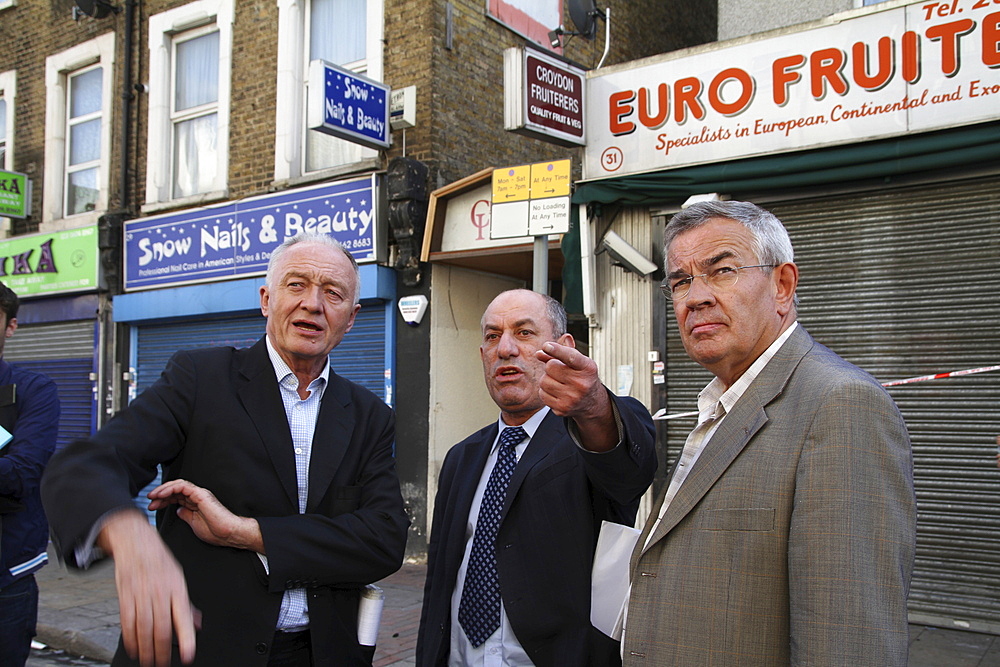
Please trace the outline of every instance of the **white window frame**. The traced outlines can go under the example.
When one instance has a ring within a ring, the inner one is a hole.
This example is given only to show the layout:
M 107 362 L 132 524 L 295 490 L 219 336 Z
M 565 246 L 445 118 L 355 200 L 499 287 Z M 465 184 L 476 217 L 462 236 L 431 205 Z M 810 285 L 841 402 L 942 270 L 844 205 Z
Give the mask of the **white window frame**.
M 142 211 L 147 212 L 227 198 L 231 95 L 233 0 L 200 0 L 151 16 L 149 20 L 149 69 L 147 161 L 146 194 Z M 210 191 L 187 197 L 173 199 L 173 123 L 171 117 L 173 83 L 173 36 L 214 23 L 219 32 L 219 74 L 218 91 L 217 162 L 216 179 Z
M 69 214 L 67 204 L 70 175 L 80 171 L 88 171 L 95 168 L 100 172 L 101 163 L 105 162 L 103 149 L 99 154 L 97 159 L 75 165 L 70 165 L 70 155 L 73 149 L 71 138 L 73 126 L 95 120 L 100 120 L 102 129 L 110 120 L 107 106 L 103 98 L 101 108 L 97 111 L 82 115 L 76 119 L 70 118 L 70 112 L 68 104 L 65 121 L 67 126 L 64 135 L 69 146 L 64 152 L 62 202 L 65 217 L 80 215 L 80 213 Z M 106 68 L 100 62 L 93 65 L 84 67 L 66 73 L 68 95 L 72 95 L 72 86 L 68 83 L 73 78 L 95 70 L 100 69 L 102 86 L 108 75 Z
M 274 177 L 275 184 L 293 184 L 298 182 L 324 179 L 339 175 L 378 167 L 378 151 L 366 148 L 362 152 L 362 161 L 311 172 L 305 171 L 305 95 L 308 72 L 307 56 L 308 36 L 306 31 L 308 0 L 276 0 L 279 12 L 278 26 L 277 85 Z M 364 76 L 380 82 L 383 77 L 384 0 L 367 0 L 365 72 Z
M 6 102 L 7 110 L 6 124 L 4 129 L 5 143 L 5 161 L 0 163 L 0 169 L 13 171 L 14 139 L 14 120 L 16 108 L 16 70 L 0 72 L 0 97 Z
M 115 34 L 111 32 L 46 58 L 46 103 L 44 167 L 41 230 L 45 232 L 96 224 L 99 217 L 108 209 L 111 143 L 111 122 L 112 114 L 115 53 Z M 102 119 L 100 141 L 100 160 L 98 168 L 98 197 L 93 210 L 66 217 L 64 208 L 66 183 L 67 109 L 69 75 L 98 64 L 102 67 Z

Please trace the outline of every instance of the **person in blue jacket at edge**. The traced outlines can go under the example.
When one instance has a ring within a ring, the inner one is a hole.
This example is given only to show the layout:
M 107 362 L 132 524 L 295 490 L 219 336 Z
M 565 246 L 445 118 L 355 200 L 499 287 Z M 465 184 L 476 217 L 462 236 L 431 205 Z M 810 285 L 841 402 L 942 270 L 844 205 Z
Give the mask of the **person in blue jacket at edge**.
M 5 667 L 22 667 L 28 658 L 37 620 L 38 590 L 33 574 L 47 563 L 48 526 L 41 502 L 39 487 L 43 471 L 56 446 L 60 406 L 56 386 L 48 377 L 10 364 L 3 357 L 4 342 L 16 332 L 19 298 L 9 287 L 0 282 L 0 381 L 0 465 L 0 663 Z

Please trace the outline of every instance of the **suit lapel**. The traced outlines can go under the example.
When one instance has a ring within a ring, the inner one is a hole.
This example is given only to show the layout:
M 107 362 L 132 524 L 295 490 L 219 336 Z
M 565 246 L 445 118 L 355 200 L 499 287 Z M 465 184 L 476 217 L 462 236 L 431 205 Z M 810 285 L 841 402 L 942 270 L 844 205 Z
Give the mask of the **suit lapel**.
M 553 446 L 561 437 L 568 437 L 563 422 L 563 418 L 550 411 L 544 418 L 532 437 L 522 456 L 518 461 L 511 478 L 508 488 L 500 521 L 503 522 L 526 477 L 533 469 L 547 467 L 554 464 L 562 458 L 553 454 Z
M 290 502 L 297 507 L 297 485 L 292 440 L 275 373 L 267 352 L 264 338 L 248 350 L 238 352 L 237 368 L 241 383 L 237 392 L 249 417 L 255 426 Z
M 347 451 L 355 425 L 353 415 L 348 408 L 351 402 L 349 388 L 345 381 L 330 370 L 328 384 L 324 392 L 312 443 L 309 471 L 309 483 L 307 511 L 312 511 L 316 505 L 325 495 Z
M 767 416 L 761 405 L 748 406 L 745 400 L 749 397 L 745 394 L 729 416 L 725 418 L 704 449 L 659 523 L 652 534 L 651 545 L 663 537 L 687 515 L 722 475 L 747 444 L 752 436 L 767 422 Z
M 441 544 L 463 545 L 463 548 L 444 548 L 442 552 L 447 561 L 448 580 L 454 582 L 464 556 L 464 548 L 469 517 L 473 500 L 493 443 L 497 438 L 498 428 L 495 422 L 491 427 L 486 429 L 479 442 L 471 444 L 461 453 L 463 457 L 455 467 L 453 482 L 454 494 L 444 500 L 448 503 L 447 511 L 450 518 L 448 534 L 443 537 Z
M 459 466 L 456 475 L 462 477 L 458 482 L 457 492 L 455 499 L 455 512 L 461 519 L 462 531 L 465 530 L 466 519 L 469 515 L 474 497 L 493 444 L 498 436 L 498 427 L 495 422 L 486 432 L 478 445 L 473 448 L 469 455 L 470 462 Z
M 814 343 L 800 324 L 734 406 L 708 442 L 659 523 L 652 532 L 647 547 L 645 538 L 662 505 L 663 495 L 651 515 L 632 560 L 633 567 L 642 553 L 665 536 L 682 520 L 687 516 L 719 479 L 753 437 L 769 421 L 765 407 L 781 393 L 795 367 Z

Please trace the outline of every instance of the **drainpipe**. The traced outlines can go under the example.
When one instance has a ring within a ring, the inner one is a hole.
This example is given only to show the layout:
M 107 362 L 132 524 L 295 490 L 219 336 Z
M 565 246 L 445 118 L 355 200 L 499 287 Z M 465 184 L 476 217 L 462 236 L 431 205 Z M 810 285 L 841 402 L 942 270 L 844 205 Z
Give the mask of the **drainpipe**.
M 123 406 L 121 395 L 121 364 L 117 362 L 118 338 L 112 312 L 112 298 L 119 290 L 123 220 L 131 217 L 134 204 L 130 195 L 129 174 L 131 104 L 134 94 L 132 81 L 133 77 L 134 40 L 136 0 L 124 0 L 122 82 L 120 102 L 119 175 L 119 202 L 118 211 L 110 211 L 99 219 L 99 251 L 102 276 L 107 282 L 99 293 L 98 318 L 98 356 L 96 386 L 98 390 L 98 404 L 97 427 L 101 427 Z
M 131 102 L 133 98 L 132 75 L 134 15 L 136 0 L 125 0 L 124 27 L 124 57 L 123 80 L 121 96 L 120 141 L 120 210 L 130 210 L 130 203 L 128 193 L 128 172 Z

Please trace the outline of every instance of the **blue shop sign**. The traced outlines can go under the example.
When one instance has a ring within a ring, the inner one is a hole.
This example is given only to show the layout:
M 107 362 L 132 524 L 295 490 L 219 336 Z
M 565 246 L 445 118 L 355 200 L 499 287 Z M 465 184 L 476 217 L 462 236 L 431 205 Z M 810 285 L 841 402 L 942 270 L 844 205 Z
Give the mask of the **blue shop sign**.
M 208 207 L 127 221 L 125 227 L 125 287 L 127 291 L 264 274 L 272 250 L 283 241 L 302 232 L 326 234 L 336 239 L 361 263 L 384 260 L 384 215 L 380 209 L 379 175 L 288 191 Z
M 308 128 L 376 149 L 388 149 L 391 144 L 389 121 L 390 87 L 345 69 L 321 60 L 312 60 L 309 67 L 309 81 L 307 105 Z

